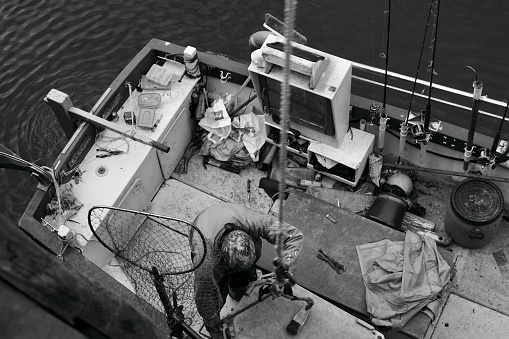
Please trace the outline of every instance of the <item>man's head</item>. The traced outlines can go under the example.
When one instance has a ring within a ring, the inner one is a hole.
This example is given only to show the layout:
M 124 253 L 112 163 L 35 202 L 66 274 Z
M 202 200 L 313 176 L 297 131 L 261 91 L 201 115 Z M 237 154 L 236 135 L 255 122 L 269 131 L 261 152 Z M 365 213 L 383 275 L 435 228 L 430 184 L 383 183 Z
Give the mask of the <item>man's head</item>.
M 221 246 L 221 253 L 224 260 L 228 263 L 230 267 L 244 270 L 250 267 L 255 260 L 256 256 L 254 243 L 250 236 L 246 232 L 239 230 L 233 230 L 226 235 Z

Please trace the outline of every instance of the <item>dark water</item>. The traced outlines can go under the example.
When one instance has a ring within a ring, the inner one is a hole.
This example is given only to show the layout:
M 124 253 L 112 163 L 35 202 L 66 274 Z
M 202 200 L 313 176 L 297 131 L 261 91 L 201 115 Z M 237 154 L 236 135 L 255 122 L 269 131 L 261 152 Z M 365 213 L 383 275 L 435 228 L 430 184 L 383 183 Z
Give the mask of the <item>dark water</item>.
M 150 39 L 155 37 L 178 44 L 195 46 L 199 49 L 224 54 L 233 59 L 247 61 L 249 57 L 248 40 L 251 33 L 261 29 L 266 11 L 283 20 L 284 1 L 262 0 L 241 1 L 213 0 L 194 1 L 156 0 L 91 1 L 81 0 L 2 0 L 0 6 L 0 142 L 25 159 L 41 165 L 51 165 L 59 151 L 67 143 L 63 133 L 43 99 L 50 89 L 56 88 L 70 95 L 75 106 L 86 110 L 90 109 L 117 74 Z M 508 1 L 480 0 L 443 1 L 440 10 L 435 68 L 437 72 L 433 82 L 470 92 L 474 74 L 463 69 L 465 65 L 474 66 L 484 84 L 484 93 L 494 99 L 503 100 L 509 86 L 509 40 Z M 345 1 L 331 0 L 314 0 L 298 2 L 296 29 L 307 37 L 309 46 L 361 63 L 384 68 L 384 61 L 378 54 L 385 51 L 386 36 L 384 23 L 388 17 L 384 13 L 385 2 L 370 0 Z M 421 0 L 392 1 L 390 62 L 389 69 L 413 77 L 415 74 L 430 2 Z M 0 221 L 17 222 L 38 183 L 27 173 L 0 169 Z M 429 41 L 422 60 L 429 60 Z

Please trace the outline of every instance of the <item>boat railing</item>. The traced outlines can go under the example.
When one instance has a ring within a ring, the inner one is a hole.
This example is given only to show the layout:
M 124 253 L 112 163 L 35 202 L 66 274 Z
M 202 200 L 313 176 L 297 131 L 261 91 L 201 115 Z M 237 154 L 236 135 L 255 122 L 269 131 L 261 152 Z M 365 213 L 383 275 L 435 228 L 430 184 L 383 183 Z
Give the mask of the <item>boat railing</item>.
M 454 101 L 436 96 L 432 96 L 429 100 L 443 104 L 447 106 L 454 107 L 464 110 L 471 111 L 472 107 L 458 103 L 462 99 L 468 99 L 472 100 L 473 93 L 463 91 L 434 83 L 432 85 L 433 94 L 437 92 L 435 90 L 445 93 L 444 98 L 448 94 L 452 94 L 458 98 L 458 101 Z M 384 87 L 383 79 L 386 70 L 360 63 L 352 62 L 352 65 L 354 72 L 362 72 L 363 74 L 367 73 L 378 76 L 382 78 L 382 82 L 366 78 L 368 77 L 357 75 L 353 75 L 352 78 L 354 81 L 358 81 L 380 87 Z M 388 71 L 387 76 L 392 79 L 396 79 L 404 83 L 413 85 L 415 78 L 414 78 L 397 73 Z M 495 100 L 487 97 L 483 97 L 483 102 L 499 107 L 505 108 L 507 103 L 499 100 Z M 407 89 L 400 87 L 391 85 L 387 85 L 387 88 L 394 91 L 410 95 L 412 94 L 411 86 Z M 502 119 L 502 116 L 483 110 L 479 110 L 480 114 L 500 120 Z M 420 85 L 429 88 L 429 82 L 419 79 L 415 82 Z M 414 92 L 414 96 L 426 99 L 429 97 L 423 93 Z

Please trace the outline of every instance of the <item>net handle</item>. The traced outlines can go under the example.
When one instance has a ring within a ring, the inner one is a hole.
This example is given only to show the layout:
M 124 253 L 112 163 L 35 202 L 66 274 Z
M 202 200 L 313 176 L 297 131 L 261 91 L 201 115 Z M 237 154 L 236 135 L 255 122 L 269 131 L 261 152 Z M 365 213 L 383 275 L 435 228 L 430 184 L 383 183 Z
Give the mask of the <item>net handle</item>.
M 168 326 L 172 332 L 175 328 L 172 327 L 172 322 L 176 322 L 186 334 L 188 334 L 190 338 L 195 339 L 202 339 L 202 337 L 190 326 L 176 316 L 174 308 L 172 307 L 164 286 L 164 279 L 162 275 L 158 271 L 156 267 L 152 267 L 151 273 L 153 277 L 156 290 L 160 298 L 166 313 Z M 175 306 L 177 307 L 175 300 Z

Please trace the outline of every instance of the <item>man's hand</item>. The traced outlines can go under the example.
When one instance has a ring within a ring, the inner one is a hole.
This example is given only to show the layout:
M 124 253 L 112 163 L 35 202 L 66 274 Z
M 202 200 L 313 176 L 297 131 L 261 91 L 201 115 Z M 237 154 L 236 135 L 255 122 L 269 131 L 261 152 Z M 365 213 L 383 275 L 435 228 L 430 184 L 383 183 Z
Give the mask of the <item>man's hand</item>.
M 222 331 L 220 332 L 209 332 L 210 336 L 211 339 L 224 339 L 224 336 Z
M 225 329 L 226 335 L 223 333 L 223 329 L 226 325 L 225 323 L 224 325 L 217 314 L 212 317 L 206 320 L 204 320 L 204 324 L 206 329 L 209 333 L 211 339 L 230 339 L 231 337 L 230 332 L 228 328 Z
M 223 339 L 222 323 L 219 317 L 217 314 L 212 317 L 208 319 L 204 319 L 204 324 L 212 339 Z
M 226 329 L 224 334 L 222 329 L 220 332 L 209 332 L 210 336 L 211 339 L 230 339 L 232 338 L 229 329 Z M 225 326 L 227 325 L 222 325 Z
M 274 297 L 280 297 L 283 293 L 285 284 L 277 280 L 275 280 L 271 285 L 269 289 L 270 291 Z

